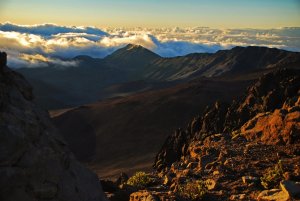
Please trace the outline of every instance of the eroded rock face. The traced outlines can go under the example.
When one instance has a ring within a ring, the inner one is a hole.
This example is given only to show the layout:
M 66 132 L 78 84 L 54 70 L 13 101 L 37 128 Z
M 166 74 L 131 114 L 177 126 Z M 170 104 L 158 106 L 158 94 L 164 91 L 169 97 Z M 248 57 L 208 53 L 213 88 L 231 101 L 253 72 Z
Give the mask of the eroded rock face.
M 299 96 L 300 84 L 300 71 L 295 69 L 279 69 L 274 72 L 264 75 L 254 84 L 247 91 L 244 96 L 230 104 L 222 103 L 217 103 L 208 109 L 203 115 L 192 120 L 185 130 L 181 129 L 168 137 L 160 152 L 158 153 L 155 161 L 154 168 L 161 170 L 169 166 L 174 162 L 178 160 L 187 153 L 187 147 L 194 141 L 198 141 L 202 142 L 210 135 L 218 133 L 230 133 L 234 131 L 247 133 L 247 139 L 259 139 L 266 144 L 283 143 L 292 143 L 300 137 L 296 134 L 299 133 L 299 104 L 297 102 Z
M 32 89 L 22 76 L 14 72 L 6 67 L 6 54 L 1 53 L 0 62 L 1 66 L 0 77 L 0 200 L 7 201 L 30 201 L 34 200 L 71 201 L 99 201 L 106 200 L 97 176 L 80 164 L 69 150 L 64 141 L 51 124 L 47 113 L 41 110 L 34 104 L 33 100 Z
M 253 86 L 248 89 L 243 98 L 239 101 L 234 102 L 228 109 L 225 120 L 224 125 L 224 131 L 229 132 L 238 129 L 245 123 L 249 120 L 254 117 L 259 113 L 272 112 L 276 109 L 281 108 L 286 101 L 298 95 L 298 91 L 300 88 L 300 74 L 299 70 L 280 69 L 272 73 L 267 74 L 261 77 Z
M 290 144 L 295 143 L 300 140 L 300 97 L 296 97 L 289 101 L 292 105 L 285 104 L 285 106 L 281 109 L 276 109 L 274 112 L 260 113 L 250 120 L 243 125 L 240 132 L 244 136 L 249 140 L 257 140 L 262 142 L 266 144 Z

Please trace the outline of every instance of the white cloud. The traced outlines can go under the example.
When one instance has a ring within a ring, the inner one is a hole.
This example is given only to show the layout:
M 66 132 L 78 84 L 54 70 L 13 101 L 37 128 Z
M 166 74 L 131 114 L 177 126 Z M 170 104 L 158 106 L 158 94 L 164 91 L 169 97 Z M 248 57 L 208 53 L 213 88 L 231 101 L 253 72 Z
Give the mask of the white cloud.
M 0 26 L 0 30 L 9 32 L 13 31 L 21 33 L 40 35 L 44 37 L 50 37 L 53 35 L 61 33 L 81 33 L 99 35 L 106 35 L 108 34 L 99 29 L 94 27 L 85 27 L 65 26 L 61 26 L 53 24 L 47 24 L 27 25 L 20 25 L 7 22 L 8 23 L 1 23 Z
M 46 24 L 29 26 L 6 23 L 0 25 L 0 50 L 7 51 L 10 56 L 10 62 L 11 66 L 47 66 L 47 63 L 61 64 L 67 66 L 75 66 L 73 64 L 67 63 L 63 60 L 59 60 L 54 58 L 72 58 L 78 55 L 88 55 L 94 57 L 103 57 L 111 53 L 117 49 L 130 43 L 142 45 L 163 56 L 170 57 L 183 55 L 196 52 L 215 52 L 218 50 L 231 48 L 235 46 L 261 46 L 274 47 L 294 51 L 300 51 L 300 27 L 296 27 L 272 29 L 212 29 L 207 27 L 185 28 L 159 28 L 155 29 L 143 28 L 126 29 L 118 28 L 107 28 L 102 30 L 94 27 L 76 27 L 60 26 L 52 24 Z M 30 62 L 21 55 L 32 55 Z M 41 60 L 35 55 L 39 55 L 48 60 Z

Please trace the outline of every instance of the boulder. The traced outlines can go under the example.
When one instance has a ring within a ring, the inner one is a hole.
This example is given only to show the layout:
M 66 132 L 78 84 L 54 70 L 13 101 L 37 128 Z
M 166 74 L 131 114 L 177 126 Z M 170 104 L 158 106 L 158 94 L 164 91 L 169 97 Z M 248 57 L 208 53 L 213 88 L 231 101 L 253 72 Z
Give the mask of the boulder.
M 265 190 L 260 193 L 257 198 L 258 201 L 288 201 L 290 200 L 290 196 L 286 193 L 285 192 L 280 190 L 281 189 L 273 189 L 269 190 Z
M 164 177 L 164 179 L 163 184 L 166 185 L 170 185 L 172 178 L 169 174 L 166 174 Z
M 217 184 L 215 180 L 211 179 L 207 179 L 205 182 L 206 186 L 208 190 L 212 190 L 215 189 Z
M 0 200 L 26 201 L 34 200 L 45 201 L 43 200 L 63 201 L 67 200 L 78 201 L 102 201 L 106 200 L 105 194 L 103 193 L 101 185 L 97 176 L 77 161 L 62 138 L 58 133 L 52 124 L 47 112 L 44 111 L 37 107 L 33 101 L 32 89 L 25 79 L 20 75 L 6 67 L 6 54 L 1 52 L 0 57 L 1 72 L 0 70 Z
M 243 176 L 242 179 L 243 183 L 246 184 L 250 184 L 254 183 L 259 182 L 259 178 L 251 176 Z
M 130 195 L 130 201 L 160 201 L 159 197 L 148 191 L 144 190 L 142 191 L 135 192 Z
M 246 200 L 246 194 L 239 194 L 235 195 L 231 195 L 229 199 L 232 200 Z

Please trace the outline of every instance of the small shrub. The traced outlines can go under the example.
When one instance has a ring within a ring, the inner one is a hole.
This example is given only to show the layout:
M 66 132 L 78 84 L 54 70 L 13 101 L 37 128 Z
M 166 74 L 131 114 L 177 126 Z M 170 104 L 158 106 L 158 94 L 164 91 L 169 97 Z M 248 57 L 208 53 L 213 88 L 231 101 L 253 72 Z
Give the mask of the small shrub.
M 149 176 L 149 175 L 144 172 L 136 172 L 135 175 L 134 175 L 128 179 L 127 184 L 137 188 L 140 189 L 142 189 L 148 186 L 154 182 L 154 179 Z
M 284 178 L 283 176 L 284 172 L 281 160 L 279 160 L 279 162 L 274 166 L 276 167 L 268 169 L 266 173 L 259 179 L 261 179 L 261 183 L 264 188 L 269 189 L 274 187 Z
M 208 191 L 207 186 L 205 182 L 201 180 L 192 180 L 194 181 L 190 181 L 185 184 L 179 186 L 178 191 L 179 195 L 184 198 L 190 200 L 200 200 L 206 195 Z

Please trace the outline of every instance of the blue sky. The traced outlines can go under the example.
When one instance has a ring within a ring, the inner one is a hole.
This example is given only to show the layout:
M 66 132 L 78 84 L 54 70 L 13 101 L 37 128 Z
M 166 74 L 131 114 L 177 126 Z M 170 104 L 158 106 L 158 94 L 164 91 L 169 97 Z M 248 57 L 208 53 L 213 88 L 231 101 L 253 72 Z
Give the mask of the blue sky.
M 217 28 L 262 28 L 289 27 L 300 26 L 300 0 L 253 0 L 249 1 L 245 0 L 164 0 L 150 0 L 146 1 L 138 0 L 51 0 L 1 0 L 0 5 L 0 16 L 1 22 L 9 21 L 14 23 L 23 24 L 30 24 L 53 23 L 64 25 L 75 25 L 105 27 L 176 27 L 174 26 L 184 27 L 205 26 Z

